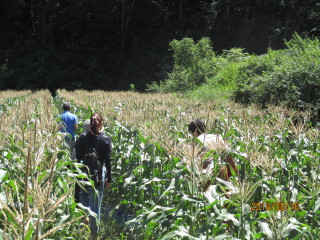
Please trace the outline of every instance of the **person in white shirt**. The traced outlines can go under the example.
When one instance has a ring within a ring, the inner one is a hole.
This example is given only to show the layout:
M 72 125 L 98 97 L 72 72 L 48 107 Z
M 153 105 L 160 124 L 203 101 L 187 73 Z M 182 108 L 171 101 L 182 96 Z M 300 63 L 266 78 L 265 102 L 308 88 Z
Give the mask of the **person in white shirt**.
M 213 149 L 221 153 L 227 153 L 230 149 L 228 145 L 224 141 L 221 135 L 210 134 L 206 134 L 206 127 L 203 121 L 197 119 L 190 122 L 188 127 L 188 131 L 196 138 L 202 142 L 204 147 L 203 150 L 206 151 Z M 237 170 L 235 162 L 229 154 L 225 154 L 224 161 L 226 165 L 220 167 L 217 177 L 227 181 L 232 174 L 231 167 L 236 174 Z M 213 164 L 213 158 L 208 158 L 203 161 L 202 168 L 206 169 Z M 223 162 L 217 162 L 219 166 L 223 164 Z

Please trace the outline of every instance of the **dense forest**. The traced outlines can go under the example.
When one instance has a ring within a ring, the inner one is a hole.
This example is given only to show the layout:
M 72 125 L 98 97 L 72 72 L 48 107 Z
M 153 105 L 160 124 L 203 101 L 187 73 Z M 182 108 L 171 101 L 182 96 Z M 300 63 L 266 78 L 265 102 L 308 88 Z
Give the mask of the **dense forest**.
M 91 89 L 124 90 L 129 88 L 130 84 L 134 84 L 136 89 L 141 90 L 150 82 L 164 80 L 172 69 L 173 65 L 172 53 L 168 44 L 175 39 L 180 40 L 186 36 L 197 41 L 203 37 L 210 37 L 213 50 L 219 53 L 224 49 L 243 48 L 249 53 L 264 54 L 268 48 L 277 49 L 283 48 L 285 39 L 290 39 L 293 33 L 297 31 L 301 36 L 320 37 L 320 3 L 316 0 L 265 0 L 261 1 L 245 0 L 201 0 L 197 1 L 187 0 L 112 0 L 106 1 L 70 0 L 66 1 L 54 0 L 1 0 L 0 5 L 0 25 L 2 34 L 0 36 L 0 89 L 21 89 L 60 88 L 73 89 L 82 88 Z

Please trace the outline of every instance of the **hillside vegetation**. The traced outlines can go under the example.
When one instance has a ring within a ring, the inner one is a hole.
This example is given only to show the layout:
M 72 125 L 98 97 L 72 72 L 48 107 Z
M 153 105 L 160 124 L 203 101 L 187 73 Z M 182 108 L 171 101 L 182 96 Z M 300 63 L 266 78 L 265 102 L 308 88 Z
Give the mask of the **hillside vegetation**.
M 243 49 L 234 49 L 226 50 L 219 54 L 212 50 L 211 42 L 208 38 L 204 38 L 195 43 L 191 38 L 185 38 L 179 41 L 175 40 L 170 43 L 171 48 L 174 53 L 174 66 L 173 71 L 168 74 L 168 79 L 159 83 L 161 84 L 154 83 L 148 86 L 148 90 L 159 92 L 178 92 L 187 93 L 188 96 L 213 100 L 224 98 L 230 98 L 242 103 L 249 104 L 253 103 L 258 104 L 264 107 L 269 104 L 273 104 L 282 105 L 302 110 L 309 110 L 314 113 L 314 117 L 320 119 L 320 44 L 319 39 L 303 39 L 299 35 L 295 34 L 293 38 L 286 43 L 287 48 L 282 50 L 275 50 L 269 49 L 268 53 L 260 56 L 245 53 Z

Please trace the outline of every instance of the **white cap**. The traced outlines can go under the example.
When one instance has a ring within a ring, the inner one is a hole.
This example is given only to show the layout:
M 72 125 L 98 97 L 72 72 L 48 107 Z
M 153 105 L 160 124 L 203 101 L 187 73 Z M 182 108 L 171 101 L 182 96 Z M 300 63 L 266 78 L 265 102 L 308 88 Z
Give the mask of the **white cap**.
M 89 130 L 90 128 L 90 119 L 88 119 L 84 121 L 83 124 L 83 128 L 84 132 Z

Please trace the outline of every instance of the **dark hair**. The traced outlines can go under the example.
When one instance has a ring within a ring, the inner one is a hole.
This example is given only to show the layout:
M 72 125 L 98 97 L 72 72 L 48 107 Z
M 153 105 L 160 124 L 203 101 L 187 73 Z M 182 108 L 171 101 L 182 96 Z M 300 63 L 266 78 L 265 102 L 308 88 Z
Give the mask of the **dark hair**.
M 195 133 L 196 131 L 201 134 L 204 133 L 205 133 L 206 129 L 204 122 L 198 119 L 191 121 L 188 127 L 188 131 L 193 132 L 191 133 Z
M 69 111 L 71 107 L 70 104 L 71 103 L 66 102 L 62 105 L 64 106 L 62 107 L 64 111 Z
M 98 113 L 93 113 L 90 119 L 90 133 L 97 136 L 100 132 L 102 128 L 102 124 L 103 120 L 102 116 Z

